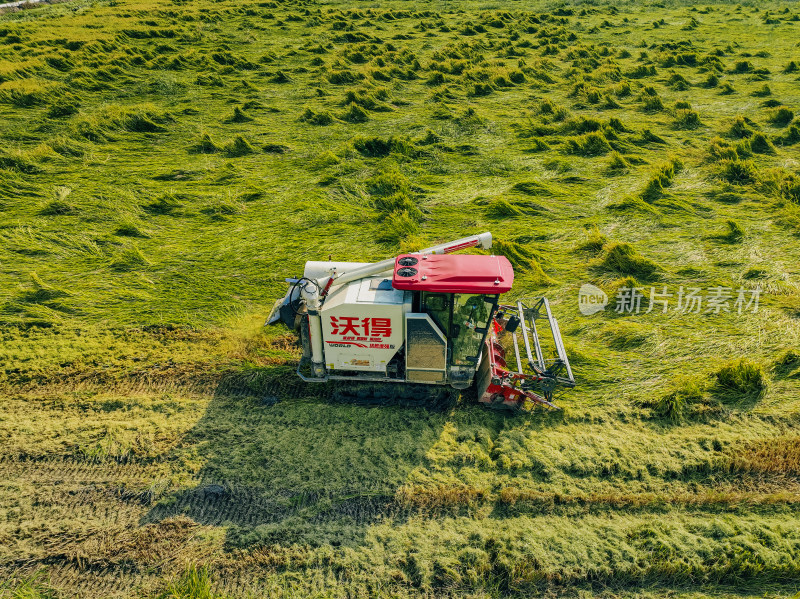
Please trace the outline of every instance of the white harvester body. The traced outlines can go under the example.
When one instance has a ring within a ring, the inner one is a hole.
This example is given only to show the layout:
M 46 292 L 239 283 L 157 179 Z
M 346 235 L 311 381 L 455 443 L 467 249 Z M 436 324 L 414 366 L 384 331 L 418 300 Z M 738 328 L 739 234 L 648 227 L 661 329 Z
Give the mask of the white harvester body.
M 478 400 L 495 407 L 527 410 L 536 403 L 556 407 L 550 402 L 557 387 L 571 387 L 575 384 L 558 327 L 545 298 L 539 298 L 531 307 L 519 300 L 515 305 L 501 305 L 498 298 L 512 288 L 514 271 L 506 257 L 483 255 L 446 255 L 470 247 L 491 248 L 491 233 L 484 233 L 373 263 L 321 261 L 307 261 L 302 278 L 286 279 L 291 285 L 285 297 L 276 303 L 267 323 L 283 322 L 298 332 L 303 346 L 303 357 L 296 373 L 307 382 L 323 382 L 331 379 L 377 383 L 406 383 L 408 387 L 436 385 L 464 389 L 477 382 Z M 554 341 L 552 356 L 544 357 L 536 323 L 550 327 Z M 507 366 L 505 354 L 512 339 L 517 368 Z M 516 329 L 520 326 L 527 364 L 524 372 Z

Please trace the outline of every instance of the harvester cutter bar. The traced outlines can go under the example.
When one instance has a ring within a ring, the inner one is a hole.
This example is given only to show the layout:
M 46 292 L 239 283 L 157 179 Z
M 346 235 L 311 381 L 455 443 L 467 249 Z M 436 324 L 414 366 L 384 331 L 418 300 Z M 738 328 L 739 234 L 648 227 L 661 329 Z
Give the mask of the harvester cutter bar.
M 519 351 L 519 344 L 516 332 L 515 331 L 512 335 L 513 342 L 517 367 L 517 371 L 521 373 L 522 371 L 522 364 Z
M 542 297 L 535 300 L 532 306 L 526 305 L 525 300 L 518 300 L 515 306 L 504 306 L 504 308 L 516 311 L 519 319 L 527 361 L 532 371 L 541 377 L 554 379 L 560 384 L 566 387 L 575 387 L 575 381 L 557 321 L 553 316 L 547 298 Z M 546 320 L 552 337 L 553 347 L 555 351 L 555 359 L 545 360 L 540 334 L 541 327 L 537 326 L 537 320 Z M 523 374 L 522 364 L 519 345 L 514 334 L 513 343 L 518 373 Z M 559 374 L 563 371 L 566 376 Z
M 524 310 L 522 302 L 518 300 L 517 306 L 525 349 L 528 361 L 531 366 L 535 371 L 539 370 L 532 356 L 530 340 L 524 314 Z M 538 339 L 538 335 L 534 333 L 534 340 L 537 352 L 537 358 L 539 358 L 542 363 L 542 370 L 544 370 L 543 361 L 540 355 L 541 351 Z M 517 362 L 520 363 L 518 347 L 514 347 L 517 352 Z M 520 374 L 522 371 L 521 366 L 520 368 Z

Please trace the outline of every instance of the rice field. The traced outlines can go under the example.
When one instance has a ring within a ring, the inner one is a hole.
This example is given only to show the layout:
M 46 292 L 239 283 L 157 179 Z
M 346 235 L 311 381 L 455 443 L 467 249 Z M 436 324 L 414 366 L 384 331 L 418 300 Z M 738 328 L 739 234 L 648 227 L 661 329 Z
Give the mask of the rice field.
M 609 2 L 341 1 L 71 0 L 0 15 L 0 598 L 285 598 L 726 597 L 798 597 L 800 573 L 800 8 L 792 2 Z M 373 261 L 484 230 L 495 234 L 494 249 L 512 261 L 517 279 L 508 299 L 546 294 L 557 317 L 579 385 L 557 401 L 564 409 L 517 416 L 482 409 L 468 391 L 447 409 L 372 408 L 339 401 L 327 386 L 302 384 L 293 374 L 300 352 L 288 330 L 262 327 L 270 307 L 307 260 Z M 586 284 L 606 295 L 606 308 L 585 315 L 578 298 Z

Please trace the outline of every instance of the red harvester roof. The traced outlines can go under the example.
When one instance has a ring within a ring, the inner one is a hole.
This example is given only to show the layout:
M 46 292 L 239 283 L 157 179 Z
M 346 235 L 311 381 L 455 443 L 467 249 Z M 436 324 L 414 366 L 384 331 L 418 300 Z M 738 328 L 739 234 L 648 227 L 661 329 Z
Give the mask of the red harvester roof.
M 497 294 L 508 292 L 512 287 L 514 276 L 513 269 L 508 259 L 502 256 L 466 255 L 424 255 L 407 254 L 396 257 L 392 287 L 399 290 L 422 290 L 431 292 L 450 293 Z

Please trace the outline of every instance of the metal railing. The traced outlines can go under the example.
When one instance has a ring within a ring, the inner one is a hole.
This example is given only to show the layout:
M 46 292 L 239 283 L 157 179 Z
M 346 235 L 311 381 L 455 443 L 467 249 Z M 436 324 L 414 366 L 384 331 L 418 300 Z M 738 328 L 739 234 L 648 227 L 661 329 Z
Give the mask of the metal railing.
M 539 298 L 518 300 L 515 305 L 507 305 L 501 306 L 507 314 L 516 315 L 519 320 L 519 328 L 522 338 L 522 348 L 520 346 L 517 331 L 511 333 L 516 365 L 519 374 L 534 374 L 562 386 L 572 388 L 576 384 L 558 324 L 552 313 L 547 298 Z M 544 349 L 542 336 L 545 328 L 549 329 L 552 341 L 550 353 Z M 527 373 L 523 370 L 522 349 L 531 372 Z

